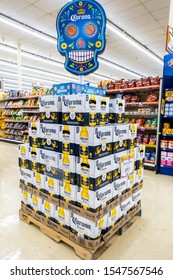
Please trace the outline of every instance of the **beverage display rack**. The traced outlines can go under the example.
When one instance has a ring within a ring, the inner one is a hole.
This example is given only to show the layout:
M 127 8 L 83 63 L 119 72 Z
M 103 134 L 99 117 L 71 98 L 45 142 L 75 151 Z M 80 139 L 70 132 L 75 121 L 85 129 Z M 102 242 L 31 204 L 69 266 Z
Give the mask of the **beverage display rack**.
M 41 95 L 29 95 L 27 96 L 21 96 L 9 97 L 5 99 L 0 100 L 0 109 L 2 113 L 3 117 L 1 117 L 0 128 L 0 141 L 5 141 L 18 144 L 21 143 L 28 142 L 28 124 L 30 121 L 34 121 L 37 117 L 38 120 L 39 106 L 22 105 L 17 101 L 21 101 L 24 103 L 32 99 L 37 100 L 37 103 L 40 96 Z M 13 102 L 12 104 L 11 106 L 11 102 Z M 9 101 L 10 103 L 7 102 Z
M 154 143 L 147 143 L 143 142 L 144 145 L 145 143 L 146 149 L 146 156 L 144 166 L 148 169 L 155 170 L 156 166 L 157 152 L 157 148 L 156 150 L 158 139 L 158 118 L 159 104 L 159 100 L 158 100 L 154 102 L 147 102 L 146 100 L 148 95 L 153 92 L 159 95 L 157 96 L 160 96 L 161 92 L 161 88 L 160 84 L 158 85 L 145 86 L 128 88 L 115 89 L 111 89 L 106 91 L 107 95 L 111 97 L 111 98 L 122 97 L 127 94 L 131 95 L 139 95 L 140 97 L 140 101 L 138 102 L 130 102 L 126 101 L 125 120 L 131 123 L 133 123 L 135 118 L 141 118 L 150 120 L 147 122 L 151 122 L 155 117 L 155 126 L 151 126 L 143 125 L 138 124 L 138 135 L 142 133 L 144 138 L 146 134 L 147 135 L 155 135 L 155 139 Z M 147 111 L 150 113 L 142 113 L 141 114 L 140 109 L 144 109 L 142 108 L 147 109 L 147 108 L 151 111 Z M 147 154 L 149 159 L 151 153 L 151 160 L 147 159 Z M 157 117 L 157 121 L 156 123 L 156 119 Z

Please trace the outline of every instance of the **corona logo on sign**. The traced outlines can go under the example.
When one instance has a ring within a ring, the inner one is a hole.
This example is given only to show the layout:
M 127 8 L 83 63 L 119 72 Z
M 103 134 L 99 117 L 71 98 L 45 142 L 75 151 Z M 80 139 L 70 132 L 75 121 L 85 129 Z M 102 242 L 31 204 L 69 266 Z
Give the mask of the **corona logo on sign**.
M 87 75 L 93 72 L 97 69 L 99 65 L 98 60 L 98 55 L 104 52 L 106 44 L 105 34 L 106 28 L 106 17 L 105 12 L 101 5 L 95 1 L 90 0 L 86 1 L 77 1 L 75 0 L 66 4 L 61 10 L 58 15 L 57 20 L 58 49 L 61 55 L 65 56 L 65 68 L 70 72 L 77 75 Z

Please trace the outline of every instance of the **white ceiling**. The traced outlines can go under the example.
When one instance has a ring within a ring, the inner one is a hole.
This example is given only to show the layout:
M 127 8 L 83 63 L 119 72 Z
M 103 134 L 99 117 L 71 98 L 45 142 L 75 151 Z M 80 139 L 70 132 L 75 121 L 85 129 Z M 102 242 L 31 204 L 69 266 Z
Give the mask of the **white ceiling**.
M 160 57 L 163 58 L 165 52 L 166 30 L 168 24 L 170 0 L 97 0 L 105 9 L 108 19 L 113 23 L 125 31 Z M 0 13 L 19 21 L 56 38 L 56 18 L 59 11 L 64 4 L 68 2 L 67 0 L 0 0 Z M 107 47 L 102 57 L 110 61 L 120 65 L 145 76 L 153 76 L 162 75 L 162 65 L 155 61 L 115 34 L 111 31 L 107 29 Z M 6 44 L 15 47 L 19 44 L 21 44 L 22 49 L 27 51 L 53 59 L 58 61 L 63 62 L 64 58 L 59 54 L 55 45 L 32 36 L 22 31 L 0 22 L 0 43 Z M 42 62 L 38 62 L 32 59 L 22 57 L 22 64 L 54 72 L 72 76 L 64 69 L 54 66 L 48 65 Z M 134 78 L 134 76 L 115 69 L 111 67 L 100 64 L 100 68 L 95 73 L 112 78 Z M 15 62 L 17 61 L 16 55 L 12 54 L 0 49 L 0 59 Z M 87 79 L 93 82 L 98 82 L 98 78 L 92 77 L 87 77 Z M 12 71 L 9 67 L 6 67 L 7 70 Z M 0 70 L 5 68 L 0 65 Z

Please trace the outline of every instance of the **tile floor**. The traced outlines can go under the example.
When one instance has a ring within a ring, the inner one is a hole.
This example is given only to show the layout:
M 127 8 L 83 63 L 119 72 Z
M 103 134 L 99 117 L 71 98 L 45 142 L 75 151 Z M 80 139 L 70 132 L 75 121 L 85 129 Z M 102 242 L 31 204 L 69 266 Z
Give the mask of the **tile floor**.
M 134 259 L 140 260 L 147 259 L 167 260 L 169 259 L 173 260 L 173 220 L 172 216 L 173 210 L 173 177 L 156 175 L 151 171 L 145 171 L 145 176 L 143 193 L 142 198 L 143 216 L 126 231 L 124 235 L 118 238 L 110 248 L 102 254 L 103 255 L 98 259 L 107 260 L 117 259 L 121 260 Z M 10 144 L 0 142 L 0 259 L 7 260 L 14 260 L 18 259 L 27 260 L 67 260 L 76 260 L 80 259 L 75 254 L 73 249 L 63 243 L 56 243 L 41 233 L 37 227 L 31 225 L 29 226 L 19 220 L 18 213 L 20 206 L 20 191 L 18 187 L 19 179 L 17 152 L 17 146 Z

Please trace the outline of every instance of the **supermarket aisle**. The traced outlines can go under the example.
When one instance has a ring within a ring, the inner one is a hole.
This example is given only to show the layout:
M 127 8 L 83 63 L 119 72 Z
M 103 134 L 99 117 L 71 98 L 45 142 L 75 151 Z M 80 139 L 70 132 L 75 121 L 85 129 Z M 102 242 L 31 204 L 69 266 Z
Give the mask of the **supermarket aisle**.
M 117 238 L 115 242 L 99 259 L 161 259 L 173 259 L 173 225 L 172 221 L 173 205 L 173 177 L 161 176 L 149 171 L 145 171 L 145 177 L 143 193 L 143 217 L 136 222 L 123 236 Z M 20 205 L 20 191 L 18 187 L 19 173 L 17 163 L 17 146 L 0 142 L 0 197 L 1 201 L 0 208 L 0 259 L 9 259 L 13 260 L 18 259 L 40 259 L 75 260 L 79 259 L 71 248 L 63 243 L 58 244 L 42 234 L 35 226 L 29 226 L 19 220 L 18 213 Z

